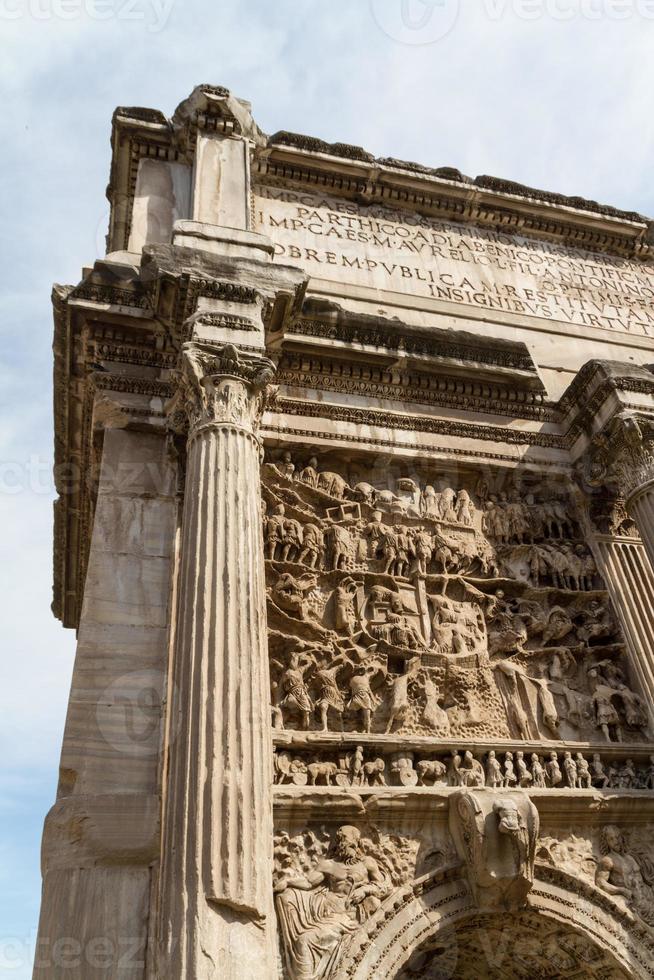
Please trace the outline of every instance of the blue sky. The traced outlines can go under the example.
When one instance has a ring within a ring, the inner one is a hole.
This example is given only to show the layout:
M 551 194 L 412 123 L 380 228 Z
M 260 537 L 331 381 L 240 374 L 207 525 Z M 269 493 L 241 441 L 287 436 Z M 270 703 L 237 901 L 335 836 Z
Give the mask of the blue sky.
M 3 637 L 0 684 L 0 977 L 28 978 L 39 900 L 39 845 L 42 820 L 54 797 L 58 756 L 74 650 L 74 634 L 61 628 L 50 615 L 51 583 L 51 283 L 78 281 L 81 268 L 102 252 L 108 214 L 104 194 L 109 172 L 110 118 L 117 104 L 151 106 L 170 113 L 198 82 L 224 84 L 253 103 L 255 118 L 266 132 L 287 129 L 364 146 L 377 154 L 460 168 L 469 175 L 490 174 L 654 214 L 653 163 L 654 2 L 645 0 L 362 0 L 0 0 L 3 192 L 0 203 L 3 288 L 0 292 L 0 514 L 4 552 L 1 593 Z

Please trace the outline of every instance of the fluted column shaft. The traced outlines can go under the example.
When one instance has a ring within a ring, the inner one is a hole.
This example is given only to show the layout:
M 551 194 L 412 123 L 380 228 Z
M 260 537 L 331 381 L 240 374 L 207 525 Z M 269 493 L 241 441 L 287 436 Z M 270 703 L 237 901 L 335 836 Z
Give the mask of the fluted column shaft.
M 642 544 L 636 540 L 620 540 L 604 535 L 595 537 L 595 555 L 628 644 L 631 664 L 640 684 L 641 691 L 646 696 L 651 723 L 654 730 L 654 629 L 654 573 L 646 551 Z
M 626 410 L 614 416 L 594 440 L 587 462 L 587 475 L 592 486 L 610 486 L 624 501 L 624 516 L 632 517 L 642 541 L 617 538 L 611 534 L 594 534 L 596 556 L 627 639 L 634 671 L 638 676 L 642 690 L 647 697 L 651 723 L 654 730 L 654 573 L 654 418 L 648 414 Z
M 627 501 L 627 508 L 637 527 L 651 563 L 654 564 L 654 480 L 650 480 L 636 488 Z
M 261 358 L 243 358 L 227 347 L 218 357 L 194 344 L 186 346 L 185 408 L 192 420 L 188 440 L 174 644 L 174 683 L 164 833 L 163 912 L 160 972 L 177 980 L 259 978 L 267 980 L 275 974 L 272 891 L 272 753 L 269 728 L 269 686 L 267 662 L 264 566 L 260 525 L 260 445 L 255 431 L 262 404 L 262 389 L 273 365 Z

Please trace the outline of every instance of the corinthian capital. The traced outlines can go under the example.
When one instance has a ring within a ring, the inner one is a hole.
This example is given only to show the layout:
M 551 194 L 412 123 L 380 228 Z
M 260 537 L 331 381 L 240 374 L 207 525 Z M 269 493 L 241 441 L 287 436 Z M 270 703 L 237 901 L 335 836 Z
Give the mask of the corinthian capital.
M 594 438 L 590 451 L 587 470 L 587 478 L 592 485 L 613 484 L 627 501 L 642 487 L 654 481 L 654 417 L 634 412 L 623 412 L 613 418 L 601 433 Z
M 171 426 L 178 431 L 187 429 L 191 435 L 205 425 L 228 425 L 237 426 L 251 433 L 256 434 L 275 373 L 275 364 L 262 354 L 241 351 L 231 344 L 211 345 L 190 342 L 183 345 L 178 388 L 171 405 Z

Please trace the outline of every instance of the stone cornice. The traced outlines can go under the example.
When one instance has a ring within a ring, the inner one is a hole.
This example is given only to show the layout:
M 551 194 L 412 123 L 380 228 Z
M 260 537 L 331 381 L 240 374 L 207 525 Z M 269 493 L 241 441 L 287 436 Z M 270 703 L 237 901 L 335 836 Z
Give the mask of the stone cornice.
M 450 796 L 457 792 L 456 787 L 364 787 L 360 788 L 328 786 L 295 787 L 285 785 L 274 787 L 274 806 L 277 816 L 296 816 L 301 812 L 304 819 L 311 819 L 311 814 L 323 812 L 327 800 L 334 821 L 354 818 L 364 812 L 369 816 L 396 816 L 400 810 L 405 817 L 433 817 L 440 814 L 442 819 L 447 819 Z M 654 793 L 650 791 L 622 791 L 534 789 L 526 791 L 542 817 L 555 824 L 576 817 L 600 826 L 613 820 L 628 823 L 650 823 L 654 817 Z
M 620 219 L 625 221 L 639 223 L 647 222 L 647 218 L 636 212 L 626 211 L 576 196 L 570 196 L 534 188 L 512 181 L 485 175 L 472 178 L 463 174 L 456 168 L 446 166 L 437 168 L 389 157 L 378 158 L 361 147 L 342 143 L 329 143 L 317 138 L 281 130 L 268 138 L 268 146 L 285 146 L 322 155 L 374 164 L 387 170 L 395 170 L 462 184 L 534 201 L 539 201 L 558 206 Z
M 411 415 L 400 410 L 392 411 L 365 408 L 348 405 L 334 405 L 321 402 L 305 401 L 279 396 L 275 402 L 275 408 L 278 413 L 309 418 L 321 418 L 333 421 L 349 423 L 358 427 L 366 426 L 396 430 L 403 430 L 475 440 L 489 441 L 519 446 L 535 446 L 546 449 L 564 449 L 563 438 L 559 434 L 464 421 L 450 418 L 436 418 L 425 415 Z
M 511 182 L 485 177 L 468 182 L 433 172 L 400 169 L 382 162 L 349 158 L 288 146 L 270 146 L 256 149 L 253 164 L 253 179 L 273 184 L 303 188 L 314 193 L 318 190 L 366 204 L 376 204 L 418 212 L 435 218 L 503 229 L 508 232 L 560 242 L 573 247 L 634 258 L 647 258 L 651 255 L 650 226 L 647 220 L 631 212 L 623 212 L 579 199 L 533 191 Z
M 355 395 L 365 398 L 440 407 L 452 410 L 535 420 L 541 422 L 558 420 L 556 411 L 544 404 L 543 396 L 530 390 L 513 386 L 507 381 L 503 384 L 459 376 L 455 373 L 422 371 L 403 365 L 388 366 L 381 363 L 376 364 L 345 356 L 339 359 L 322 350 L 309 355 L 290 351 L 284 353 L 280 359 L 278 381 L 288 386 L 333 392 L 342 396 Z
M 138 162 L 143 156 L 191 165 L 198 133 L 214 133 L 246 139 L 253 145 L 253 176 L 259 179 L 332 192 L 365 203 L 381 203 L 449 220 L 464 221 L 562 242 L 580 248 L 639 258 L 649 258 L 652 253 L 651 223 L 641 215 L 577 197 L 532 188 L 506 179 L 482 175 L 473 179 L 450 167 L 433 168 L 388 157 L 377 158 L 362 148 L 282 131 L 266 138 L 252 118 L 249 104 L 220 86 L 200 85 L 181 103 L 170 120 L 157 110 L 141 108 L 119 108 L 114 112 L 112 134 L 112 170 L 107 195 L 112 206 L 109 235 L 110 250 L 127 249 Z

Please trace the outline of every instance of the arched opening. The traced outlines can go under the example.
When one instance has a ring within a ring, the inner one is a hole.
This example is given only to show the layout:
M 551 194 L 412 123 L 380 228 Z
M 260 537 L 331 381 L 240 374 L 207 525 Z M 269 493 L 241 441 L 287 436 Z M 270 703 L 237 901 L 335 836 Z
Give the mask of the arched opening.
M 438 933 L 413 952 L 408 961 L 395 976 L 395 980 L 531 980 L 535 978 L 575 978 L 600 978 L 604 980 L 630 980 L 629 974 L 622 970 L 613 955 L 592 942 L 578 931 L 530 910 L 525 910 L 519 913 L 472 916 L 456 927 Z
M 416 881 L 391 897 L 352 939 L 339 962 L 337 976 L 353 980 L 509 980 L 545 980 L 597 978 L 601 980 L 652 980 L 654 976 L 654 946 L 651 933 L 625 906 L 591 884 L 558 869 L 536 864 L 534 884 L 524 908 L 518 911 L 481 913 L 475 904 L 461 866 L 441 869 Z

